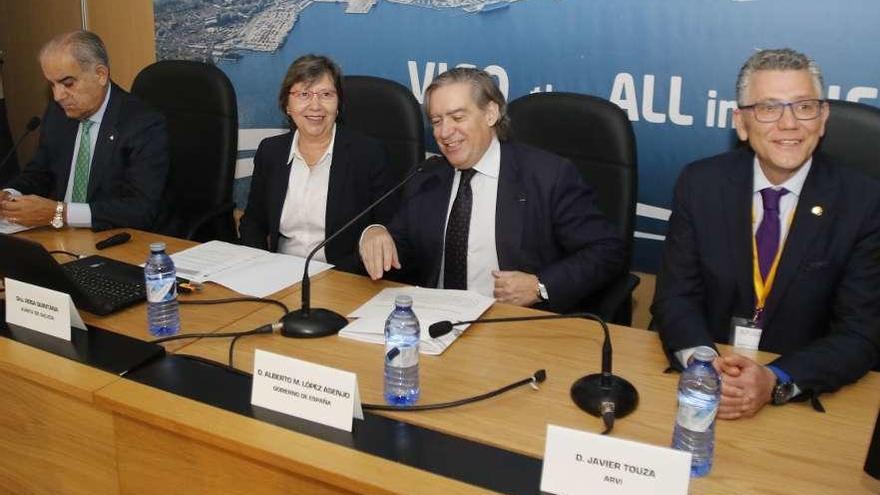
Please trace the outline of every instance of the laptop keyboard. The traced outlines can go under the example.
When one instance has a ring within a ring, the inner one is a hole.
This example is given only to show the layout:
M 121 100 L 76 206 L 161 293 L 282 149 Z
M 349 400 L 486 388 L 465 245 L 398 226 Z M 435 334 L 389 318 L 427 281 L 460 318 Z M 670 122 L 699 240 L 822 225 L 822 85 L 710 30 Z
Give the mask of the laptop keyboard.
M 117 280 L 91 269 L 87 266 L 74 264 L 66 264 L 61 266 L 81 289 L 94 298 L 110 302 L 115 306 L 119 307 L 145 299 L 145 285 L 143 281 L 138 282 Z

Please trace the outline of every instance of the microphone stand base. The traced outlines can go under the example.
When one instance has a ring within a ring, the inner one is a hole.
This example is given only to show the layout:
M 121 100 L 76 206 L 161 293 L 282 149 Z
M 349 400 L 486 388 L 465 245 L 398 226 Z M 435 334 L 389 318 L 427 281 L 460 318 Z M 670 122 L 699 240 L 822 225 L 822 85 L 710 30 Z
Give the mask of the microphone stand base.
M 306 313 L 301 309 L 289 313 L 282 318 L 282 326 L 281 334 L 286 337 L 297 338 L 311 338 L 329 336 L 337 333 L 349 322 L 346 318 L 339 314 L 326 309 L 311 309 Z
M 603 377 L 603 374 L 592 374 L 581 378 L 572 385 L 570 393 L 573 402 L 581 409 L 594 416 L 601 417 L 603 403 L 611 402 L 614 406 L 614 416 L 618 418 L 624 417 L 633 411 L 638 403 L 638 393 L 633 385 L 623 378 L 613 375 Z

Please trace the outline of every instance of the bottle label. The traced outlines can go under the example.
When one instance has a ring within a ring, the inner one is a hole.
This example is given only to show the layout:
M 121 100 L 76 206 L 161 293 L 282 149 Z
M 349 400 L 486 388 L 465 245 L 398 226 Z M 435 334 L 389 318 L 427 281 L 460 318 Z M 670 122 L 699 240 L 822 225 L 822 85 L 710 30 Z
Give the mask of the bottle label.
M 147 301 L 151 303 L 156 303 L 174 300 L 177 296 L 176 291 L 176 278 L 167 279 L 159 278 L 158 279 L 146 280 L 146 289 Z
M 714 421 L 717 411 L 717 406 L 710 409 L 706 409 L 687 404 L 687 403 L 680 403 L 677 418 L 677 423 L 682 427 L 688 430 L 696 432 L 703 432 L 707 431 Z
M 417 365 L 419 360 L 419 352 L 417 346 L 402 346 L 397 348 L 399 352 L 388 363 L 389 366 L 400 368 L 406 368 Z M 386 355 L 390 354 L 387 351 Z

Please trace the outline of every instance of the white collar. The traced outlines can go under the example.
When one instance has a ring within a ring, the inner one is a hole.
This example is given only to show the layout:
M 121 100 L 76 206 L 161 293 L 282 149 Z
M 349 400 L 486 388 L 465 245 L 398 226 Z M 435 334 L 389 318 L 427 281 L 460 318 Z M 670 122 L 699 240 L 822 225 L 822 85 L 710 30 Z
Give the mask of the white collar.
M 107 108 L 112 90 L 112 83 L 108 82 L 108 87 L 102 104 L 97 111 L 83 120 L 87 120 L 92 122 L 97 125 L 99 129 Z
M 480 173 L 498 179 L 500 168 L 500 143 L 496 136 L 493 136 L 489 146 L 486 151 L 477 163 L 472 168 Z
M 779 189 L 783 187 L 796 196 L 800 196 L 804 184 L 812 165 L 812 156 L 805 162 L 794 175 L 781 184 L 777 185 L 773 185 L 766 177 L 760 165 L 758 157 L 756 155 L 753 162 L 753 193 L 757 193 L 763 189 L 768 188 Z
M 299 140 L 300 134 L 298 130 L 295 130 L 293 140 L 289 154 L 288 163 L 293 162 L 294 158 L 298 158 L 304 162 L 306 162 L 299 150 Z M 316 163 L 319 163 L 328 158 L 332 159 L 332 154 L 335 142 L 335 137 L 337 128 L 335 122 L 331 132 L 331 139 L 327 148 L 322 156 Z

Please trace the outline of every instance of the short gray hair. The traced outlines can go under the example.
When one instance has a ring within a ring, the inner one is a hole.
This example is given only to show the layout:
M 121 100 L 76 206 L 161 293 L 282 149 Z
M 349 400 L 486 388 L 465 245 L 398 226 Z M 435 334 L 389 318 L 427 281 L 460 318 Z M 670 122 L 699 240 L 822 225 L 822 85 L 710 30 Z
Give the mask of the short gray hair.
M 758 51 L 749 58 L 740 69 L 736 84 L 736 96 L 738 105 L 749 105 L 745 100 L 753 74 L 758 71 L 768 70 L 787 71 L 795 71 L 808 70 L 811 76 L 815 88 L 821 99 L 823 92 L 823 78 L 818 64 L 804 54 L 788 48 L 780 49 L 766 49 Z
M 426 116 L 429 112 L 429 105 L 431 94 L 440 87 L 456 83 L 469 83 L 472 88 L 472 95 L 477 106 L 482 110 L 486 110 L 490 102 L 496 103 L 499 110 L 499 118 L 493 126 L 498 139 L 503 141 L 508 138 L 510 131 L 510 119 L 507 113 L 506 102 L 502 93 L 488 73 L 480 69 L 459 67 L 446 71 L 435 78 L 425 91 L 424 108 Z
M 109 58 L 106 47 L 100 37 L 93 32 L 81 30 L 61 34 L 48 41 L 41 49 L 39 55 L 39 59 L 43 59 L 47 54 L 59 51 L 63 49 L 69 49 L 71 54 L 77 61 L 82 69 L 88 69 L 100 64 L 109 68 Z

